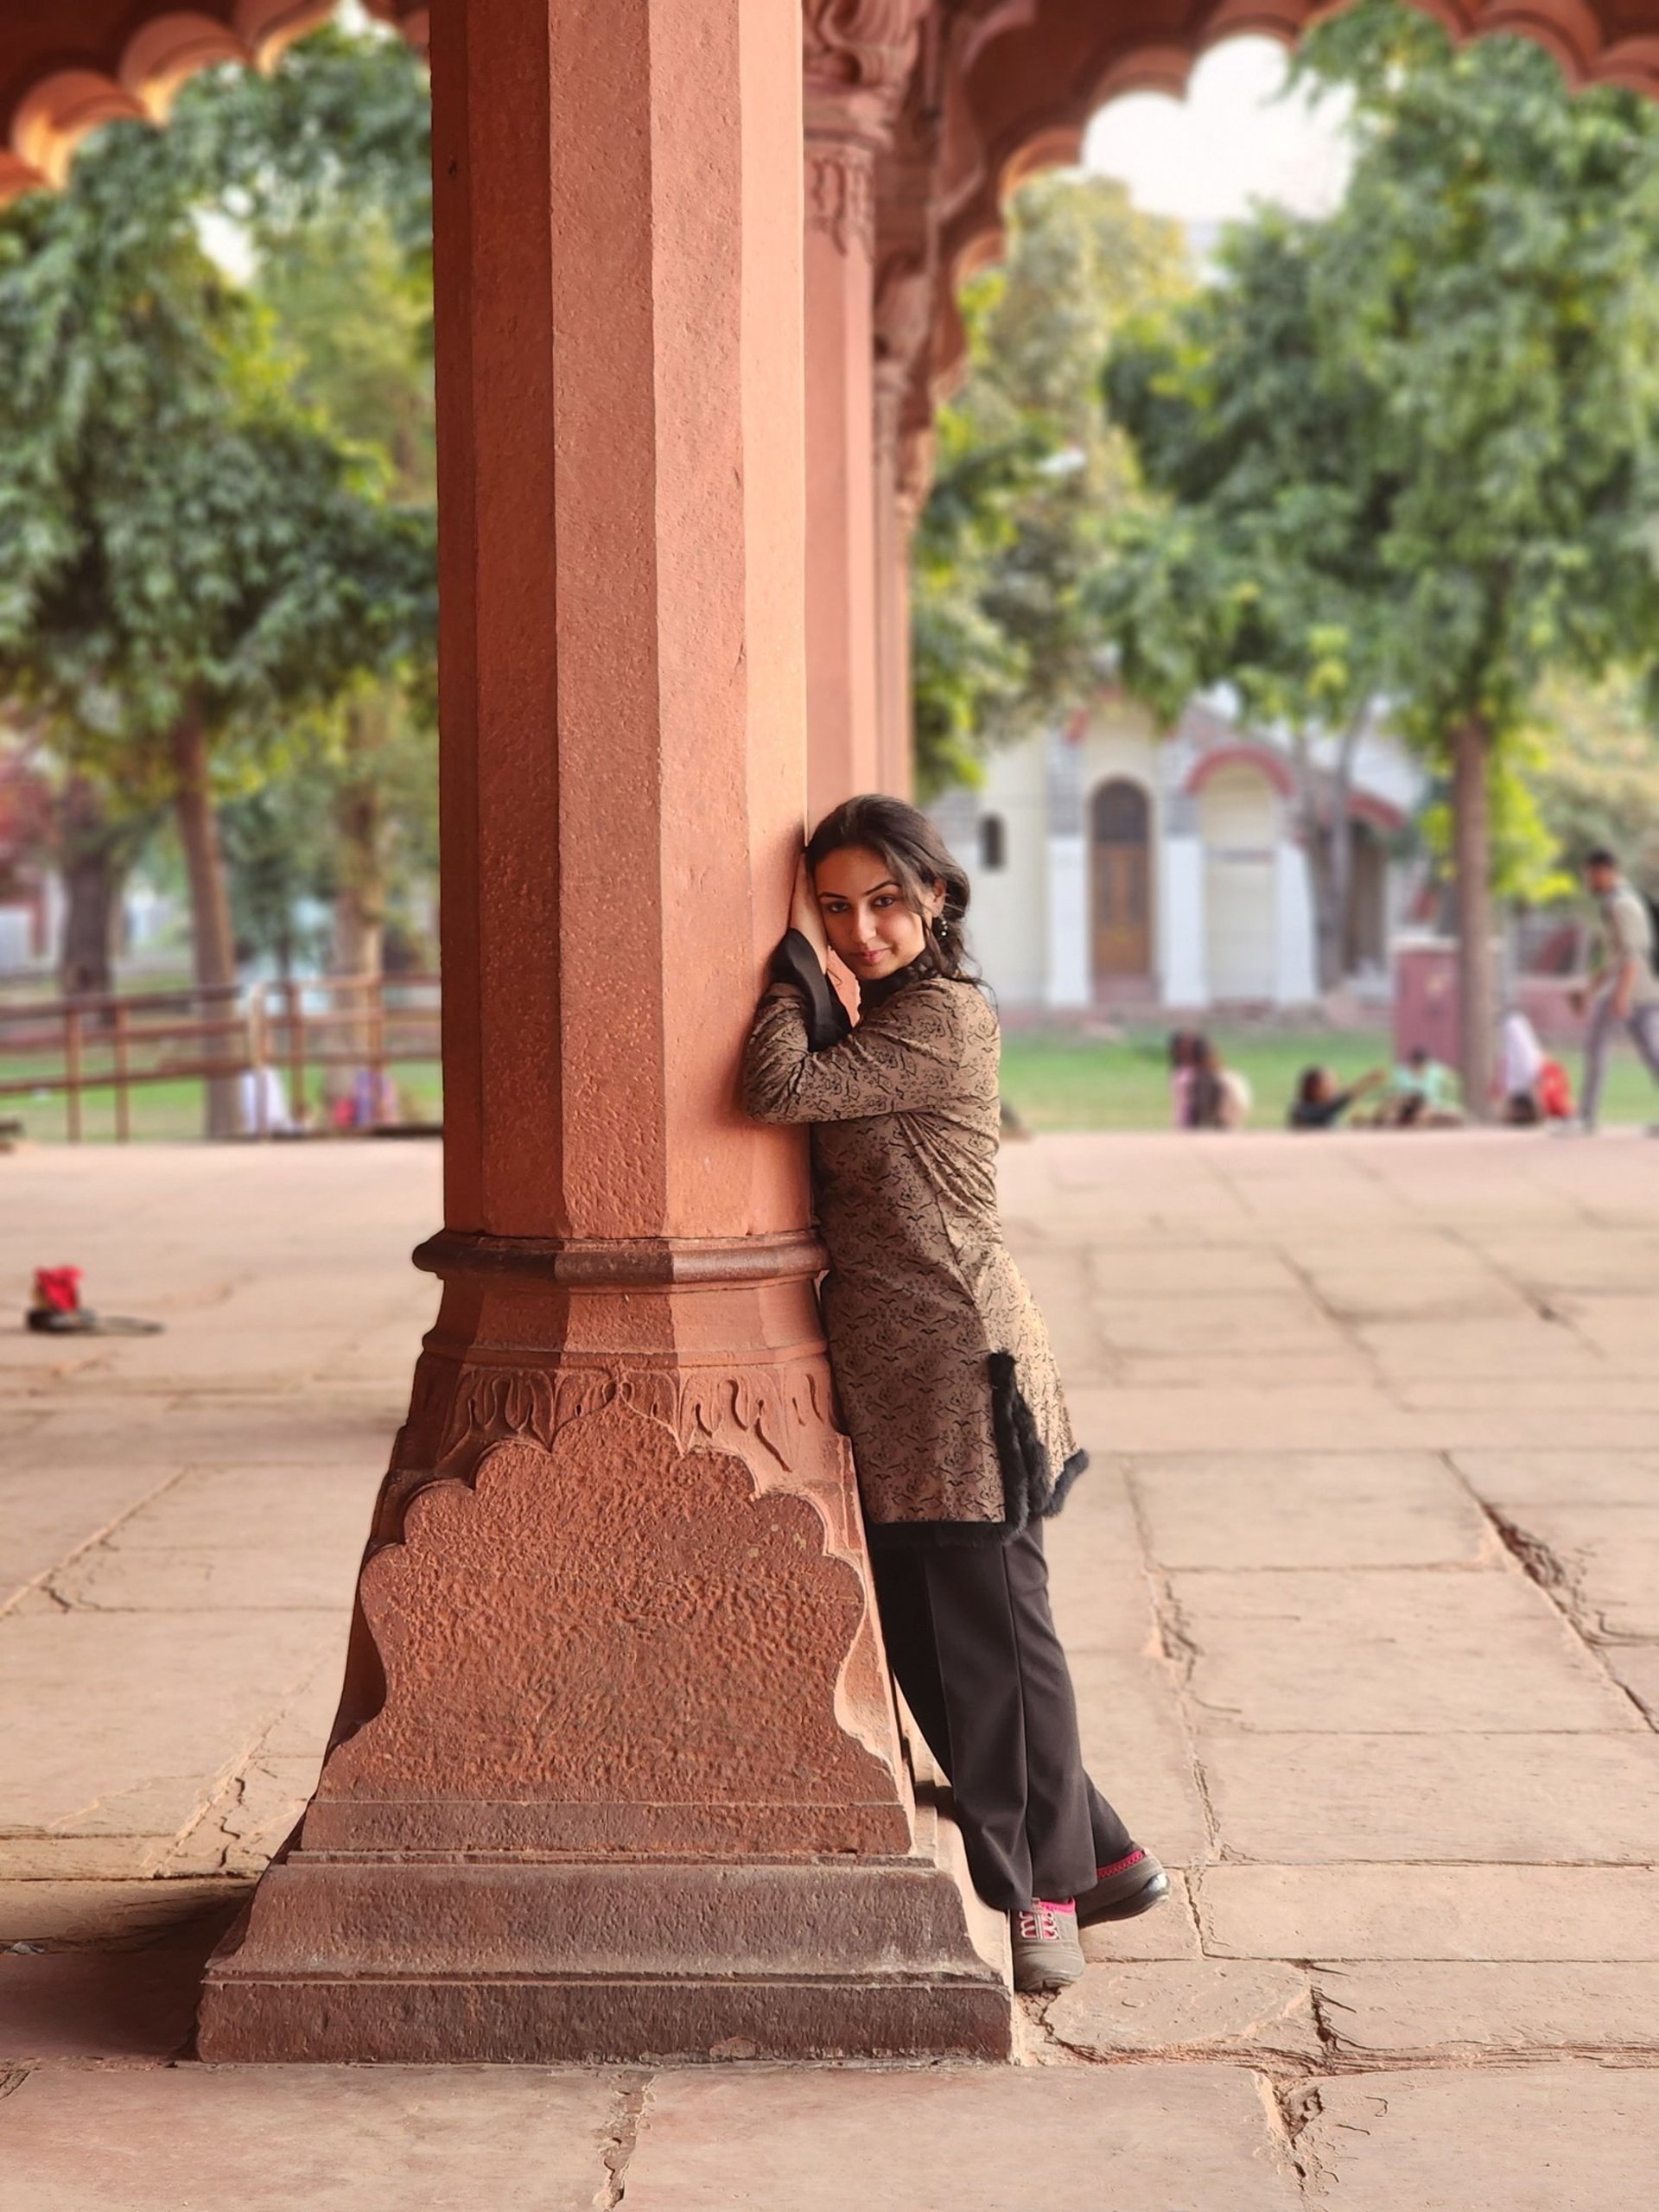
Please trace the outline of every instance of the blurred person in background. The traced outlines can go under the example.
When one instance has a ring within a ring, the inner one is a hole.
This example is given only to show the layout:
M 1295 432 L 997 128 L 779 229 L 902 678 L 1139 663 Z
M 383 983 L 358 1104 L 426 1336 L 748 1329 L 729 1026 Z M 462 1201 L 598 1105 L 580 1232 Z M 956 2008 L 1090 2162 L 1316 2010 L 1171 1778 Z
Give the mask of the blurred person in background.
M 1592 1135 L 1596 1128 L 1607 1061 L 1615 1027 L 1624 1025 L 1651 1075 L 1659 1079 L 1659 977 L 1655 975 L 1655 923 L 1648 901 L 1624 878 L 1614 855 L 1605 848 L 1591 851 L 1583 865 L 1586 887 L 1599 909 L 1600 933 L 1587 984 L 1573 993 L 1573 1005 L 1588 1014 L 1580 1122 L 1562 1124 Z
M 1192 1058 L 1186 1096 L 1186 1127 L 1196 1128 L 1234 1129 L 1243 1126 L 1254 1101 L 1248 1080 L 1237 1071 L 1226 1068 L 1214 1043 L 1205 1036 L 1192 1039 Z
M 1389 1072 L 1384 1068 L 1373 1069 L 1344 1089 L 1334 1071 L 1325 1066 L 1311 1065 L 1303 1071 L 1287 1118 L 1289 1128 L 1304 1129 L 1335 1128 L 1360 1097 L 1386 1084 Z

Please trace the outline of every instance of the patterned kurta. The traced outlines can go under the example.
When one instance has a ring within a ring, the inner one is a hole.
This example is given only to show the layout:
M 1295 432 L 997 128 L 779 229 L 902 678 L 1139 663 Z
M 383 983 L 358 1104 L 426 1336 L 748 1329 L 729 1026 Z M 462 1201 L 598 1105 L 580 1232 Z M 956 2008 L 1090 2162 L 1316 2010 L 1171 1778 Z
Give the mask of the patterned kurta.
M 826 1340 L 873 1542 L 1000 1540 L 1057 1510 L 1085 1458 L 1077 1449 L 1043 1319 L 1002 1241 L 996 1198 L 999 1028 L 994 1012 L 977 987 L 914 967 L 866 992 L 858 1027 L 814 1051 L 814 1036 L 834 1033 L 795 988 L 777 988 L 762 1000 L 747 1043 L 742 1082 L 746 1110 L 762 1122 L 810 1123 L 815 1193 L 830 1265 L 822 1292 Z M 779 974 L 801 971 L 780 950 Z

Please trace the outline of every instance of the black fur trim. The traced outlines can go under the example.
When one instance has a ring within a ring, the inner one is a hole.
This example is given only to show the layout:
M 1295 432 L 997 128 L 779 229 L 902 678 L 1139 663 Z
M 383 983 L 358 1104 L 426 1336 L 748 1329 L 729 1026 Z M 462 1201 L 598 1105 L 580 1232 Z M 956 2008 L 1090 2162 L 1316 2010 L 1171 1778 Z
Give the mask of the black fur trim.
M 1014 1356 L 999 1351 L 988 1356 L 994 1428 L 1004 1489 L 1005 1518 L 996 1522 L 939 1521 L 868 1524 L 868 1539 L 875 1549 L 1002 1542 L 1020 1533 L 1031 1520 L 1052 1518 L 1059 1512 L 1074 1483 L 1088 1465 L 1088 1454 L 1080 1449 L 1068 1458 L 1057 1481 L 1052 1475 L 1050 1456 L 1018 1383 Z

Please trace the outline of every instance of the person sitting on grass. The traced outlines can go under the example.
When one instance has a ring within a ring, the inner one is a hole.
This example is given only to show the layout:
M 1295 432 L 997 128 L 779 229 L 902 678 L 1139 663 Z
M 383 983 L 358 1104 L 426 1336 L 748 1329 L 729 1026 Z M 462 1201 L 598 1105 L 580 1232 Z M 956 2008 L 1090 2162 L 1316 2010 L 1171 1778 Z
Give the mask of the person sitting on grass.
M 1503 1099 L 1502 1120 L 1510 1126 L 1567 1123 L 1572 1120 L 1573 1105 L 1570 1078 L 1563 1064 L 1546 1053 L 1530 1019 L 1522 1012 L 1514 1008 L 1505 1016 L 1503 1032 L 1500 1083 Z
M 1186 1126 L 1194 1128 L 1235 1129 L 1243 1125 L 1254 1100 L 1248 1079 L 1224 1065 L 1218 1050 L 1210 1039 L 1198 1034 L 1191 1039 L 1191 1057 L 1186 1100 Z
M 1457 1080 L 1451 1068 L 1433 1058 L 1424 1046 L 1414 1046 L 1392 1072 L 1388 1099 L 1379 1119 L 1393 1127 L 1458 1127 L 1463 1119 L 1459 1102 Z
M 1195 1033 L 1179 1029 L 1170 1033 L 1167 1047 L 1171 1093 L 1172 1116 L 1174 1126 L 1182 1128 L 1192 1126 L 1191 1116 L 1191 1097 L 1195 1063 L 1195 1049 L 1200 1041 Z
M 1335 1072 L 1327 1067 L 1312 1065 L 1304 1070 L 1299 1080 L 1296 1096 L 1288 1112 L 1288 1125 L 1293 1128 L 1328 1128 L 1335 1126 L 1361 1096 L 1388 1082 L 1388 1071 L 1380 1068 L 1370 1071 L 1344 1090 Z

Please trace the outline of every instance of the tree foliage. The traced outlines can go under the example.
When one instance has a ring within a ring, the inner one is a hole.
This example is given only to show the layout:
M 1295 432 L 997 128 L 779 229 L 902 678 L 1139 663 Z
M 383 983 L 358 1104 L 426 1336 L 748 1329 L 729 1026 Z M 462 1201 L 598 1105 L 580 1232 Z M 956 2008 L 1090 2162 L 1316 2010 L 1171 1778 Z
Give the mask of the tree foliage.
M 918 784 L 925 792 L 977 777 L 983 747 L 1078 703 L 1098 682 L 1097 634 L 1088 618 L 1084 589 L 1100 557 L 1105 524 L 1123 494 L 1127 468 L 1122 438 L 1101 416 L 1097 379 L 1114 333 L 1126 314 L 1147 299 L 1178 296 L 1189 283 L 1178 227 L 1134 211 L 1122 188 L 1103 179 L 1058 172 L 1026 184 L 1009 203 L 1007 258 L 970 281 L 961 302 L 969 344 L 964 385 L 939 416 L 936 479 L 916 535 L 913 653 Z
M 436 622 L 431 424 L 429 116 L 423 70 L 401 41 L 329 30 L 292 50 L 274 76 L 219 71 L 186 88 L 168 131 L 115 125 L 81 149 L 66 193 L 35 195 L 0 217 L 0 696 L 28 705 L 71 775 L 99 777 L 118 808 L 201 782 L 179 765 L 205 740 L 214 794 L 246 802 L 263 785 L 298 778 L 330 814 L 330 779 L 366 684 L 429 704 Z M 191 868 L 193 890 L 223 912 L 211 851 Z M 214 915 L 197 911 L 198 969 Z M 211 815 L 195 808 L 195 836 L 212 836 Z
M 1453 834 L 1465 1019 L 1465 1089 L 1481 1099 L 1491 984 L 1484 903 L 1496 847 L 1513 873 L 1543 849 L 1522 749 L 1539 684 L 1554 671 L 1594 677 L 1624 658 L 1651 664 L 1659 627 L 1659 111 L 1634 94 L 1605 88 L 1570 97 L 1550 60 L 1529 42 L 1493 38 L 1459 50 L 1439 26 L 1395 0 L 1365 0 L 1313 33 L 1296 67 L 1301 79 L 1349 92 L 1357 156 L 1343 206 L 1319 223 L 1267 212 L 1227 240 L 1213 288 L 1124 334 L 1106 376 L 1109 408 L 1134 439 L 1153 507 L 1122 521 L 1093 602 L 1121 649 L 1124 677 L 1167 712 L 1184 685 L 1228 677 L 1255 709 L 1301 728 L 1334 723 L 1373 693 L 1437 772 L 1457 763 Z
M 105 736 L 120 751 L 122 776 L 144 772 L 156 757 L 144 749 L 194 710 L 216 732 L 256 736 L 291 708 L 322 702 L 365 666 L 391 666 L 419 649 L 432 626 L 433 524 L 429 509 L 394 504 L 384 464 L 371 448 L 352 444 L 298 397 L 273 340 L 270 315 L 205 252 L 197 229 L 199 178 L 167 135 L 120 124 L 83 151 L 65 194 L 34 194 L 0 219 L 0 687 L 41 707 L 92 743 Z

